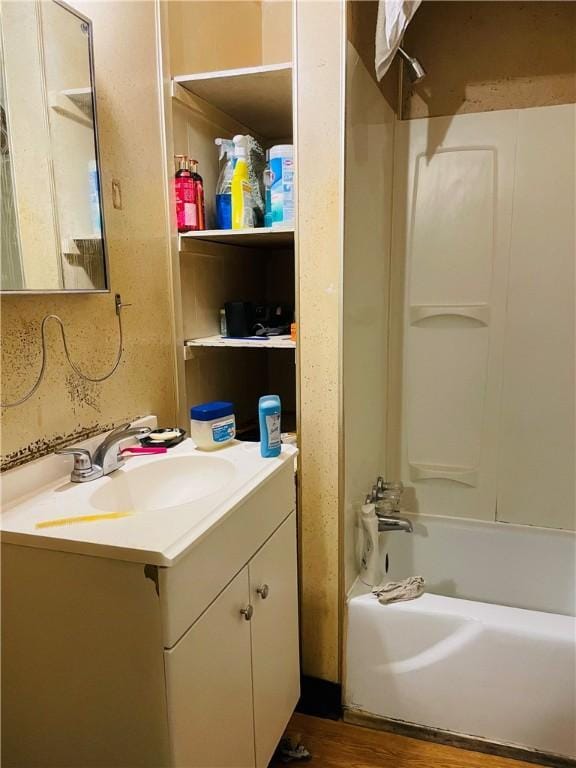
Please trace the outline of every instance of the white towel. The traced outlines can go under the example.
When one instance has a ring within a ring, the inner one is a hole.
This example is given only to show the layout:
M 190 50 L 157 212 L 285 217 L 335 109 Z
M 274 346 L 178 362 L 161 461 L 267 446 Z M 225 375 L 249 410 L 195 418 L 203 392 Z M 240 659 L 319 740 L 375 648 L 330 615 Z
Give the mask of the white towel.
M 379 82 L 390 66 L 400 44 L 405 30 L 422 0 L 379 0 L 375 45 L 375 65 L 377 78 Z
M 425 587 L 425 581 L 423 577 L 418 576 L 414 577 L 410 577 L 398 582 L 389 582 L 376 586 L 372 589 L 372 593 L 376 596 L 381 604 L 386 604 L 401 601 L 415 599 L 423 594 Z

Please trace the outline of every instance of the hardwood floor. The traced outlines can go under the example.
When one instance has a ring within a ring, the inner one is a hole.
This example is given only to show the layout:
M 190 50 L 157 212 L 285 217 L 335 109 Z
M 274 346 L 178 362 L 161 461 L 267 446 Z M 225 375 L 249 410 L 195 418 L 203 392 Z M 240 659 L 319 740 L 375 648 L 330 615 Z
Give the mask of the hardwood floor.
M 302 743 L 313 754 L 309 762 L 295 761 L 287 764 L 295 768 L 299 765 L 315 768 L 534 768 L 534 764 L 464 750 L 449 746 L 435 744 L 390 733 L 351 725 L 340 721 L 336 722 L 295 713 L 286 731 L 290 734 L 301 734 Z M 285 768 L 286 764 L 274 759 L 268 768 Z

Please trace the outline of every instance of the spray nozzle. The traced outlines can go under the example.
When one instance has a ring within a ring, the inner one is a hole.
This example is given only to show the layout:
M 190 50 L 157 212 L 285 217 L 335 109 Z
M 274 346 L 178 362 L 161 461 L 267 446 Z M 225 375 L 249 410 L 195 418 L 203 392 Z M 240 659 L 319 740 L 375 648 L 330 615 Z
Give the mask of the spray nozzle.
M 247 154 L 247 136 L 241 135 L 235 135 L 233 139 L 234 146 L 235 150 L 235 158 L 246 158 Z
M 215 138 L 214 142 L 219 148 L 219 160 L 221 161 L 224 157 L 228 158 L 232 158 L 234 155 L 235 146 L 233 140 L 221 138 Z

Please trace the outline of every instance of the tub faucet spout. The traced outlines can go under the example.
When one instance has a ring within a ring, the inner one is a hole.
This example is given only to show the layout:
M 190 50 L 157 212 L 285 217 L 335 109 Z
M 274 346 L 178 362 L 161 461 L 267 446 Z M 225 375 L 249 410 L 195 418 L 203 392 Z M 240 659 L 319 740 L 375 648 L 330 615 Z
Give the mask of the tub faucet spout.
M 402 531 L 412 533 L 413 531 L 413 527 L 412 523 L 409 519 L 397 516 L 386 516 L 378 516 L 378 531 L 381 532 Z

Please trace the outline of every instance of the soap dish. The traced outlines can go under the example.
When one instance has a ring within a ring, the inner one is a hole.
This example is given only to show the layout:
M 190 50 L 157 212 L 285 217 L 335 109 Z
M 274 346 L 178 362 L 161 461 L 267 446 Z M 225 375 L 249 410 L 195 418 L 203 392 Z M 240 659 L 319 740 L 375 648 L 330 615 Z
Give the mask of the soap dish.
M 175 446 L 182 442 L 186 436 L 186 431 L 177 427 L 170 428 L 163 428 L 155 429 L 147 435 L 139 440 L 143 446 L 150 447 L 161 447 L 170 448 Z

